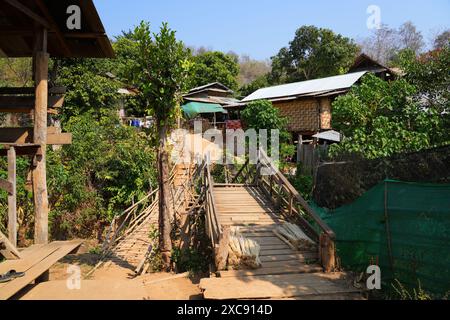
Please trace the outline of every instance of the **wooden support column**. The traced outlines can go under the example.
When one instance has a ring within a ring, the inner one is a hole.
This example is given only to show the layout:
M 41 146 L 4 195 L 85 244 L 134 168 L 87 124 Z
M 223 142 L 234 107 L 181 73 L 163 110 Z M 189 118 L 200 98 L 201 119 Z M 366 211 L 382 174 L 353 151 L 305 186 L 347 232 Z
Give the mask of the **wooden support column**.
M 41 155 L 36 156 L 36 165 L 32 172 L 34 199 L 35 225 L 35 232 L 34 236 L 35 244 L 44 244 L 48 243 L 48 198 L 46 176 L 46 154 L 47 132 L 47 117 L 48 95 L 48 64 L 49 56 L 46 52 L 46 32 L 44 31 L 43 50 L 35 53 L 35 76 L 36 90 L 35 95 L 36 99 L 34 115 L 34 143 L 41 145 L 42 150 Z
M 334 271 L 336 267 L 335 244 L 328 234 L 324 233 L 323 232 L 320 236 L 320 259 L 325 273 L 329 273 Z
M 8 180 L 11 184 L 12 188 L 11 192 L 8 193 L 8 237 L 11 244 L 17 247 L 17 216 L 16 193 L 16 152 L 14 147 L 10 147 L 7 153 L 8 163 Z

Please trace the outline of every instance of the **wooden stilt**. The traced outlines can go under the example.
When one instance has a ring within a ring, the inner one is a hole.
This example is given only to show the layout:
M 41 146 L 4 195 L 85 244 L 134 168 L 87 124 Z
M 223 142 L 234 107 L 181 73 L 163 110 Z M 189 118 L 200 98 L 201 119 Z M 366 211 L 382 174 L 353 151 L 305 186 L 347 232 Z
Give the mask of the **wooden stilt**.
M 36 165 L 32 173 L 34 197 L 35 223 L 35 244 L 44 244 L 48 243 L 48 199 L 46 177 L 46 154 L 47 132 L 47 117 L 48 95 L 48 64 L 49 56 L 45 51 L 40 51 L 35 54 L 35 72 L 36 94 L 36 100 L 34 116 L 34 143 L 41 145 L 41 155 L 36 158 Z
M 8 164 L 8 181 L 11 183 L 12 189 L 10 193 L 8 193 L 8 236 L 10 243 L 17 247 L 17 216 L 16 193 L 16 155 L 15 148 L 11 147 L 7 152 Z

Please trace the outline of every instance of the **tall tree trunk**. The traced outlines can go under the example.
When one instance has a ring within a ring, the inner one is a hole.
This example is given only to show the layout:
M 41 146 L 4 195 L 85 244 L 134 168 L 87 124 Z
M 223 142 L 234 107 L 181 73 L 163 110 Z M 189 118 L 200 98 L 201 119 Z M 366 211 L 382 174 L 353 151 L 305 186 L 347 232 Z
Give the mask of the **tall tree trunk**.
M 162 125 L 158 122 L 159 134 L 158 161 L 158 165 L 159 201 L 159 243 L 163 261 L 166 269 L 170 269 L 171 261 L 172 244 L 171 237 L 171 224 L 170 220 L 171 214 L 169 199 L 170 194 L 169 179 L 168 153 L 166 149 L 167 127 L 166 125 Z

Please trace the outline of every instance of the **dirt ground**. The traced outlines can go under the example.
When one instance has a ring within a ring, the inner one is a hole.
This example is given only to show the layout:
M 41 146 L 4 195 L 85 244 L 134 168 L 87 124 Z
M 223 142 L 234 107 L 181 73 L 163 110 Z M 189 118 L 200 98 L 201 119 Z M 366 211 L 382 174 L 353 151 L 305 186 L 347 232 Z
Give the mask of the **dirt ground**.
M 29 287 L 28 291 L 16 299 L 31 300 L 195 300 L 202 299 L 202 294 L 198 285 L 202 276 L 186 276 L 172 279 L 176 274 L 160 273 L 148 274 L 136 277 L 133 271 L 113 264 L 109 265 L 104 265 L 88 276 L 97 263 L 98 255 L 90 253 L 82 253 L 75 255 L 71 255 L 66 257 L 50 269 L 50 281 Z M 78 288 L 69 288 L 71 276 L 73 275 L 73 266 L 79 267 L 81 271 L 81 281 Z

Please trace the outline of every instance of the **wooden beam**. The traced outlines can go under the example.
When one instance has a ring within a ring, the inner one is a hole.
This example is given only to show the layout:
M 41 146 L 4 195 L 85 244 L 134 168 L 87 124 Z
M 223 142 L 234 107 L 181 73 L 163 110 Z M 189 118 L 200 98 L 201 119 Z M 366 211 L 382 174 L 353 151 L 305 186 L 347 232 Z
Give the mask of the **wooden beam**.
M 26 144 L 22 145 L 18 144 L 12 144 L 10 145 L 6 145 L 6 148 L 0 148 L 0 156 L 5 157 L 3 156 L 7 156 L 7 153 L 10 147 L 14 147 L 16 151 L 16 156 L 41 156 L 42 152 L 42 149 L 40 145 L 30 144 Z
M 0 254 L 5 258 L 9 260 L 14 260 L 21 259 L 21 255 L 16 248 L 0 230 Z
M 30 113 L 35 107 L 35 97 L 31 96 L 6 96 L 0 95 L 0 112 L 13 113 Z M 50 96 L 47 99 L 48 103 L 47 108 L 52 109 L 57 109 L 62 107 L 64 103 L 64 96 L 60 95 Z
M 5 0 L 5 2 L 6 2 L 20 11 L 40 24 L 47 29 L 50 29 L 50 25 L 47 20 L 46 20 L 39 15 L 37 14 L 26 6 L 20 3 L 19 1 L 15 0 Z
M 8 195 L 8 233 L 9 241 L 17 248 L 17 209 L 16 196 L 17 198 L 16 191 L 16 155 L 15 148 L 11 147 L 8 151 L 8 180 L 11 184 L 12 188 L 11 192 Z
M 41 0 L 35 0 L 38 6 L 44 15 L 47 21 L 49 21 L 53 31 L 54 31 L 57 39 L 61 46 L 63 51 L 66 56 L 72 56 L 71 50 L 66 41 L 63 35 L 55 21 L 53 19 L 50 13 L 46 4 Z
M 39 157 L 35 157 L 36 165 L 32 172 L 34 200 L 35 222 L 35 232 L 34 236 L 35 244 L 44 244 L 48 243 L 48 199 L 46 173 L 46 153 L 47 131 L 47 118 L 48 96 L 48 66 L 49 56 L 46 52 L 40 51 L 35 54 L 35 69 L 36 97 L 34 113 L 34 143 L 42 146 L 41 150 L 43 154 Z
M 33 143 L 34 139 L 34 135 L 33 128 L 0 128 L 0 144 L 28 144 Z M 54 127 L 47 127 L 47 140 L 46 144 L 51 145 L 67 145 L 72 144 L 72 133 L 57 133 L 56 128 Z
M 0 87 L 0 95 L 33 95 L 34 97 L 35 92 L 35 88 L 33 87 Z M 53 87 L 49 89 L 49 95 L 64 95 L 67 91 L 66 87 Z

